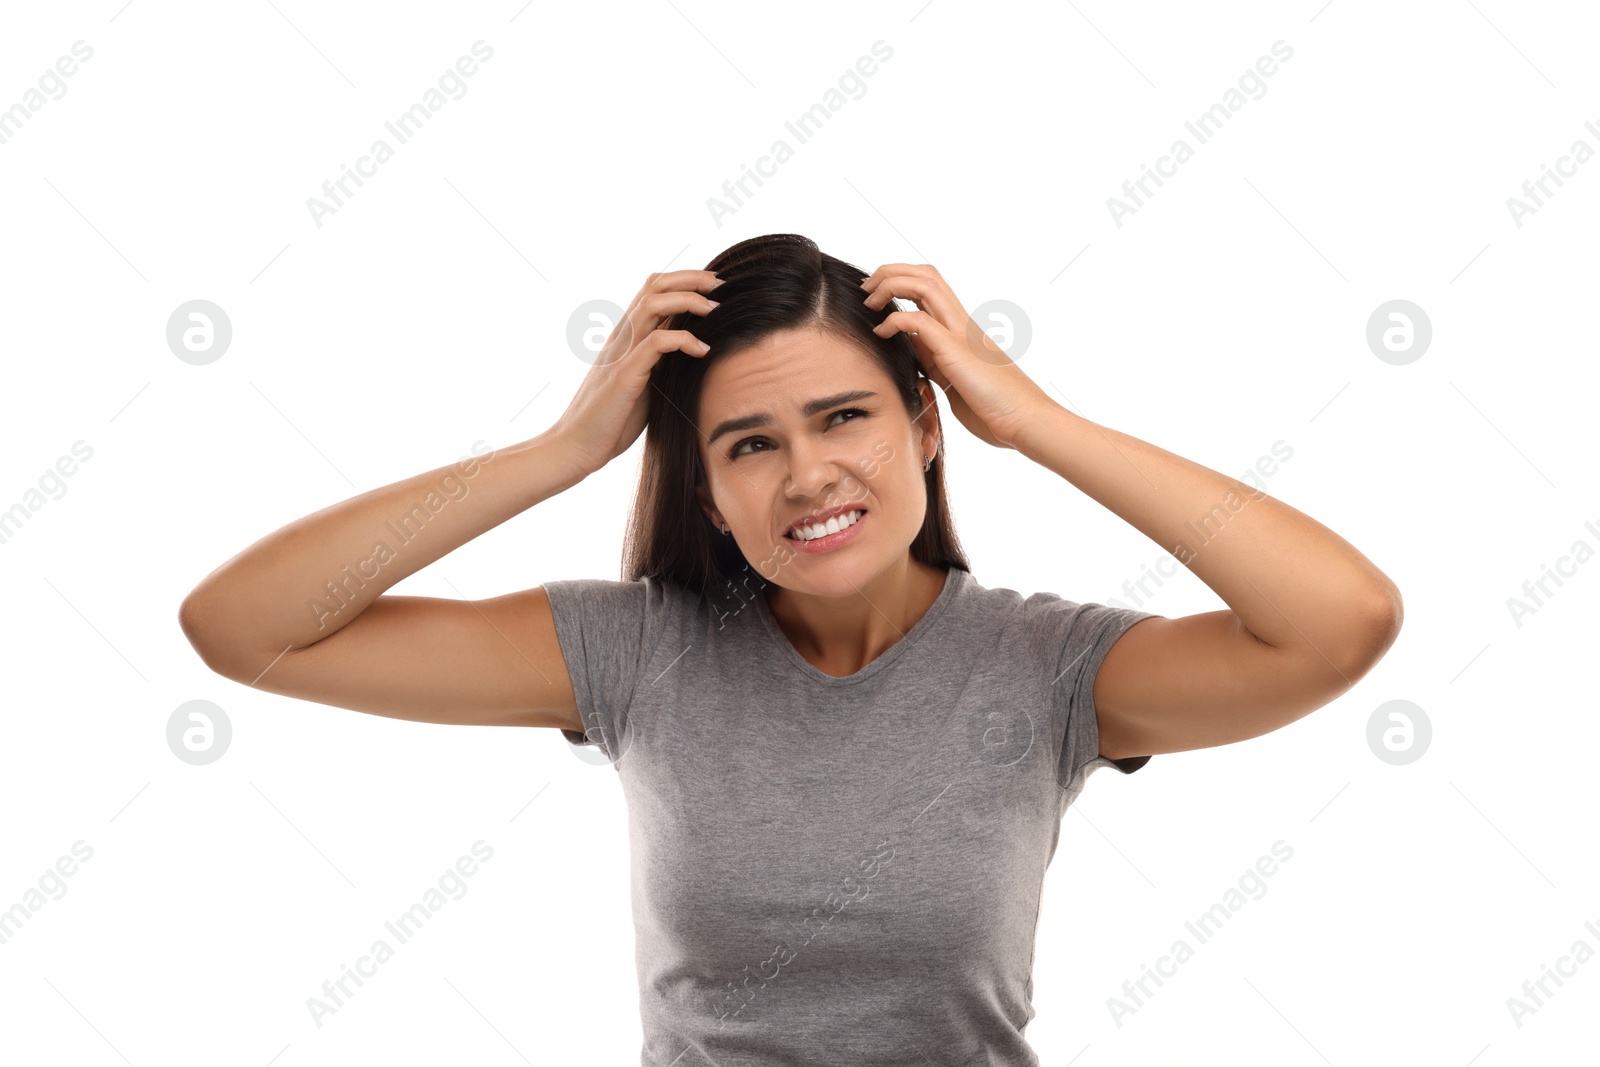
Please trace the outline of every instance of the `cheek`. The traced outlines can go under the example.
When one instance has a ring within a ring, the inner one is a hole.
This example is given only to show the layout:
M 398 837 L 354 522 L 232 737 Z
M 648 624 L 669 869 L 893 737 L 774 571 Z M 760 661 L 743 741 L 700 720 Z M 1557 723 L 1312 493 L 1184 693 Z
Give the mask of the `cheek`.
M 882 439 L 875 440 L 869 449 L 857 462 L 859 474 L 863 480 L 875 485 L 886 476 L 890 482 L 900 481 L 901 471 L 911 459 L 919 454 L 917 450 L 918 444 L 914 439 L 908 438 L 897 443 Z

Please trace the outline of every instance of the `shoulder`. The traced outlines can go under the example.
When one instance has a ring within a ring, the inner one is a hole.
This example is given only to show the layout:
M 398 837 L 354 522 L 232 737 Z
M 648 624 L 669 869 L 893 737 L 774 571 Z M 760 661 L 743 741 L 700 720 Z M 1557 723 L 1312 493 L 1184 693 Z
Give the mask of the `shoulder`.
M 1150 618 L 1152 614 L 1118 604 L 1071 598 L 1049 591 L 1023 593 L 1007 587 L 979 588 L 974 600 L 980 612 L 988 614 L 996 628 L 1004 630 L 1009 639 L 1025 647 L 1045 662 L 1058 664 L 1081 656 L 1087 650 L 1099 652 L 1137 622 Z
M 547 581 L 542 586 L 558 621 L 565 617 L 580 625 L 610 627 L 641 626 L 647 632 L 694 614 L 704 603 L 701 595 L 670 579 L 646 576 L 630 581 L 586 577 Z

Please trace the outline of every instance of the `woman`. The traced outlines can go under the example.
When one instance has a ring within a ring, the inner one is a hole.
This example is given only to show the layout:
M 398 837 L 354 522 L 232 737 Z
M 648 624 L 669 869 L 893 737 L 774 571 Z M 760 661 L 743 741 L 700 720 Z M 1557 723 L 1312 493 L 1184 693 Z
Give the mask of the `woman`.
M 262 689 L 370 713 L 431 722 L 558 727 L 572 744 L 599 746 L 617 771 L 628 802 L 644 1064 L 907 1063 L 1037 1064 L 1022 1032 L 1033 1015 L 1031 974 L 1040 892 L 1065 810 L 1100 766 L 1132 774 L 1154 755 L 1226 744 L 1278 729 L 1330 701 L 1363 676 L 1395 640 L 1403 611 L 1397 587 L 1355 548 L 1307 516 L 1230 478 L 1062 409 L 981 333 L 936 270 L 890 263 L 867 275 L 795 235 L 767 235 L 728 248 L 706 268 L 650 276 L 561 418 L 536 439 L 364 494 L 290 524 L 219 567 L 184 602 L 180 622 L 209 667 Z M 933 383 L 973 436 L 1044 465 L 1176 555 L 1230 606 L 1180 619 L 979 585 L 954 535 L 942 485 L 944 439 Z M 622 581 L 571 579 L 475 603 L 383 595 L 389 586 L 519 512 L 570 487 L 626 450 L 649 427 Z M 398 513 L 424 516 L 427 535 L 389 546 L 385 525 Z M 442 487 L 453 492 L 449 506 L 417 507 Z M 1217 532 L 1194 545 L 1195 524 Z M 351 575 L 352 559 L 379 561 Z

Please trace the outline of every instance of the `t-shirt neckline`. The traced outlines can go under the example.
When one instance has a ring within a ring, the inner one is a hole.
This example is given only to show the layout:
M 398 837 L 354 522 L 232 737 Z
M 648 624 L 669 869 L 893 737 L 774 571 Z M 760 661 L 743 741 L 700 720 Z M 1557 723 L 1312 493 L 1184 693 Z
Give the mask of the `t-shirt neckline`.
M 808 679 L 822 685 L 833 687 L 854 685 L 866 680 L 890 665 L 915 644 L 934 623 L 970 577 L 967 571 L 952 565 L 946 570 L 946 578 L 939 595 L 909 631 L 877 657 L 858 671 L 848 676 L 838 677 L 827 674 L 805 659 L 792 644 L 777 623 L 767 603 L 764 589 L 755 597 L 758 612 L 769 635 L 784 657 Z

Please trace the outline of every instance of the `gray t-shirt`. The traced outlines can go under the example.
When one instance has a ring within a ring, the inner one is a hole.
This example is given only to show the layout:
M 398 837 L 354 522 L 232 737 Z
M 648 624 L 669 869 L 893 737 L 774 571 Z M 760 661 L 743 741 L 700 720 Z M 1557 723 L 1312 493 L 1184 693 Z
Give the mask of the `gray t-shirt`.
M 599 746 L 619 775 L 629 816 L 631 890 L 645 1067 L 774 1067 L 781 1064 L 1037 1067 L 1023 1030 L 1032 1017 L 1032 968 L 1043 877 L 1056 849 L 1062 816 L 1093 770 L 1107 766 L 1131 774 L 1151 757 L 1100 758 L 1092 688 L 1100 662 L 1121 633 L 1152 613 L 982 587 L 967 571 L 953 567 L 935 603 L 899 641 L 853 676 L 832 678 L 805 660 L 785 637 L 760 592 L 720 607 L 669 582 L 587 579 L 544 584 L 586 733 L 562 730 L 569 743 Z

